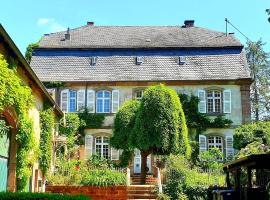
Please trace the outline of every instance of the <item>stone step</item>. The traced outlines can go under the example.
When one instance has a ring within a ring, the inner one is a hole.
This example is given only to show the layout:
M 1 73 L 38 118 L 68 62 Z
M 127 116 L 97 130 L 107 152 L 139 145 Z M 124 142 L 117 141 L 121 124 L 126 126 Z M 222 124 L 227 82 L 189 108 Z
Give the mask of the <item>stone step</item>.
M 156 199 L 157 195 L 154 193 L 155 187 L 154 185 L 130 185 L 132 186 L 128 186 L 128 199 L 131 200 L 144 200 L 148 199 L 152 200 Z
M 156 199 L 157 197 L 157 195 L 153 194 L 142 194 L 140 195 L 128 195 L 128 199 Z

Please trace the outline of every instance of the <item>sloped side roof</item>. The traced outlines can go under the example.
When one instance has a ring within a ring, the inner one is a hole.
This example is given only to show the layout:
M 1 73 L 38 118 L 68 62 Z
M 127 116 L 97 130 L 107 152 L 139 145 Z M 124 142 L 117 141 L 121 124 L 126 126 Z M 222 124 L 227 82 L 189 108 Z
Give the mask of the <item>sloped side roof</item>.
M 4 40 L 11 50 L 21 63 L 23 65 L 21 65 L 34 81 L 37 86 L 45 97 L 46 98 L 47 98 L 59 115 L 63 115 L 63 113 L 59 107 L 50 95 L 43 84 L 42 83 L 29 65 L 19 50 L 13 41 L 5 30 L 3 26 L 0 23 L 0 34 L 4 39 Z
M 55 33 L 47 34 L 43 37 L 39 44 L 39 48 L 179 48 L 202 47 L 204 48 L 209 47 L 228 47 L 243 46 L 233 35 L 226 36 L 225 33 L 197 27 L 192 27 L 184 28 L 180 26 L 83 26 L 81 27 L 70 30 L 70 40 L 65 40 L 65 31 Z
M 248 69 L 244 52 L 239 54 L 204 55 L 192 55 L 186 56 L 186 62 L 183 66 L 178 64 L 178 56 L 164 56 L 160 55 L 152 56 L 143 56 L 144 62 L 140 65 L 136 65 L 135 60 L 136 56 L 123 56 L 119 55 L 115 56 L 110 56 L 98 57 L 96 66 L 91 66 L 91 57 L 73 56 L 32 56 L 31 66 L 35 72 L 42 81 L 108 81 L 158 81 L 181 80 L 226 80 L 249 79 L 250 75 Z

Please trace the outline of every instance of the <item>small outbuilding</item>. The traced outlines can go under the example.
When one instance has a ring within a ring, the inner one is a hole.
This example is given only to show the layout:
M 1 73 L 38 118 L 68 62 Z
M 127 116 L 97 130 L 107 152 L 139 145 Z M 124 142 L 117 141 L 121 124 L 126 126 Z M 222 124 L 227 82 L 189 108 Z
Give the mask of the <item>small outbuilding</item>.
M 227 185 L 229 189 L 233 189 L 235 194 L 233 199 L 240 200 L 269 200 L 269 195 L 268 197 L 267 191 L 269 191 L 270 183 L 270 154 L 260 154 L 256 155 L 250 155 L 233 161 L 226 164 L 223 168 L 226 174 L 226 179 Z

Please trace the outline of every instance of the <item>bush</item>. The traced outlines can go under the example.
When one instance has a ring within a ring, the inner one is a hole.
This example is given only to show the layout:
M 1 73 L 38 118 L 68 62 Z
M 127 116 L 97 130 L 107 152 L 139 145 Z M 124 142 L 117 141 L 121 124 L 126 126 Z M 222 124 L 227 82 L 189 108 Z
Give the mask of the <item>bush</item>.
M 98 160 L 95 156 L 94 158 L 87 162 L 83 161 L 76 161 L 78 160 L 67 162 L 63 162 L 60 166 L 56 167 L 55 173 L 48 177 L 47 184 L 50 185 L 58 185 L 89 186 L 107 186 L 122 185 L 126 185 L 126 175 L 124 172 L 120 172 L 113 169 L 110 164 L 104 161 L 99 165 L 95 165 L 97 164 L 90 162 L 93 160 Z
M 90 198 L 83 195 L 67 195 L 57 194 L 39 193 L 21 193 L 23 192 L 18 193 L 0 192 L 0 199 L 3 200 L 30 200 L 46 200 L 50 199 L 54 200 L 90 200 Z
M 168 195 L 164 194 L 158 194 L 158 198 L 157 196 L 156 200 L 171 200 L 171 199 Z
M 235 130 L 234 139 L 234 148 L 235 148 L 239 150 L 246 147 L 249 144 L 255 141 L 259 142 L 266 145 L 270 145 L 270 122 L 256 122 L 258 123 L 254 123 L 243 125 L 239 127 Z
M 168 165 L 167 182 L 164 189 L 164 193 L 168 195 L 173 199 L 183 199 L 196 200 L 207 199 L 207 191 L 209 186 L 218 184 L 223 185 L 225 184 L 225 176 L 220 173 L 210 173 L 212 174 L 200 172 L 198 168 L 190 169 L 190 163 L 182 156 L 170 156 L 168 160 Z

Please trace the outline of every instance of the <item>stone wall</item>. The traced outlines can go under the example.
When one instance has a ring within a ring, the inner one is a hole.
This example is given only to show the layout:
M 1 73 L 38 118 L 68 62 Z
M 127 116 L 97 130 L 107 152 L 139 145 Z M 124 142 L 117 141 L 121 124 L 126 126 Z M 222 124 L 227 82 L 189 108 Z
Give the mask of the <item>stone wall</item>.
M 94 200 L 126 200 L 127 198 L 127 187 L 125 186 L 110 186 L 106 187 L 90 186 L 46 186 L 46 192 L 51 193 L 71 194 L 72 195 L 82 194 L 92 198 Z

